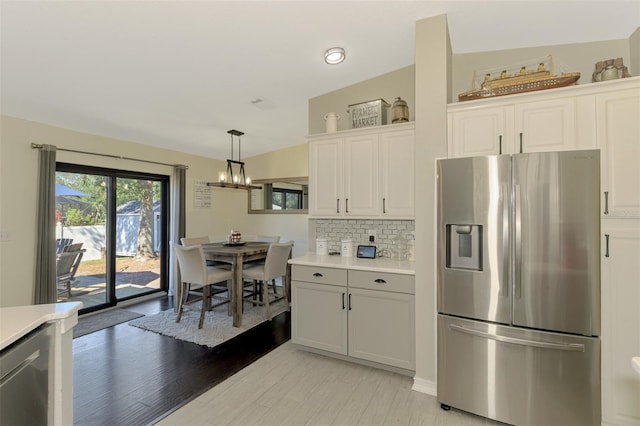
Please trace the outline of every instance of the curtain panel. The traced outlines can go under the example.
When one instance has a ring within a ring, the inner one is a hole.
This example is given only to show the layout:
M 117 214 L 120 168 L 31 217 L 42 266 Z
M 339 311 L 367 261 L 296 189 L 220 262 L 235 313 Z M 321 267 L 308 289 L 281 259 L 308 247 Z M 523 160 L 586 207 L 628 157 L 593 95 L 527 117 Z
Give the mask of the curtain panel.
M 56 266 L 55 215 L 55 184 L 56 162 L 56 145 L 42 145 L 39 150 L 38 187 L 37 194 L 36 225 L 35 287 L 34 298 L 34 304 L 57 303 Z
M 186 182 L 186 174 L 187 166 L 181 165 L 174 166 L 173 181 L 172 214 L 170 244 L 169 250 L 170 256 L 169 260 L 170 270 L 170 282 L 168 294 L 180 297 L 180 274 L 177 265 L 177 261 L 173 252 L 172 244 L 177 244 L 181 238 L 186 236 L 186 221 L 185 204 Z M 174 303 L 174 310 L 177 310 L 177 303 Z

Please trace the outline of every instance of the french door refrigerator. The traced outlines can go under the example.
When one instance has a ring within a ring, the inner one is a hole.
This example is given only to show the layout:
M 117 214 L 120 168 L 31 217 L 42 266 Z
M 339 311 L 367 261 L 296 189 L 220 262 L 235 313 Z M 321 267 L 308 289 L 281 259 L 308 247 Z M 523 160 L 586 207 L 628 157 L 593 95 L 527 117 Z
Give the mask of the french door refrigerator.
M 601 423 L 600 392 L 600 210 L 599 206 L 600 150 L 583 150 L 479 157 L 439 160 L 437 164 L 438 208 L 438 370 L 437 387 L 438 399 L 444 409 L 452 407 L 511 424 L 522 425 L 593 425 Z

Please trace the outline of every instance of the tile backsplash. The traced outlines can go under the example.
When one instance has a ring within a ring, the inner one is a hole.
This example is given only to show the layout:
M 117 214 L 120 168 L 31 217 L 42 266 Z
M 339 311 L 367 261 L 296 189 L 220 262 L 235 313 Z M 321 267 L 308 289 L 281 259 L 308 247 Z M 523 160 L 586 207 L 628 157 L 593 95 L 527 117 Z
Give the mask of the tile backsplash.
M 415 220 L 384 220 L 362 219 L 315 219 L 315 230 L 316 238 L 326 238 L 328 245 L 328 251 L 340 251 L 342 239 L 353 239 L 356 246 L 359 244 L 369 244 L 376 245 L 379 251 L 392 248 L 392 239 L 398 235 L 402 235 L 409 239 L 413 238 L 415 227 Z M 375 230 L 377 235 L 374 243 L 369 243 L 368 230 Z

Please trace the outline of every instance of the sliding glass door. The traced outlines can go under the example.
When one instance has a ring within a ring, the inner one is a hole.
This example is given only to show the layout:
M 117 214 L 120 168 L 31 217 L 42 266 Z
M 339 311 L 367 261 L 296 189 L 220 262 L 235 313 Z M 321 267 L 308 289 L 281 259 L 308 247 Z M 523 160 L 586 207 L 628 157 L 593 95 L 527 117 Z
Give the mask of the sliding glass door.
M 167 289 L 168 207 L 168 176 L 58 163 L 56 177 L 56 217 L 58 225 L 56 232 L 58 257 L 57 268 L 59 301 L 83 301 L 83 313 L 115 305 L 121 301 L 161 291 Z

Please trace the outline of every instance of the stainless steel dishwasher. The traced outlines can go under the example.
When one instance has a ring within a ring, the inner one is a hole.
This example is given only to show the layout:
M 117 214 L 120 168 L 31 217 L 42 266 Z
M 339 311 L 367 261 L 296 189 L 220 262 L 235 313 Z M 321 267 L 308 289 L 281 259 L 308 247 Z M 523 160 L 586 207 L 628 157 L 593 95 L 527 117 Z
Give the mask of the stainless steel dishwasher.
M 53 385 L 53 353 L 55 333 L 55 324 L 44 324 L 7 347 L 0 354 L 0 425 L 46 425 L 53 422 L 53 396 L 50 390 Z

